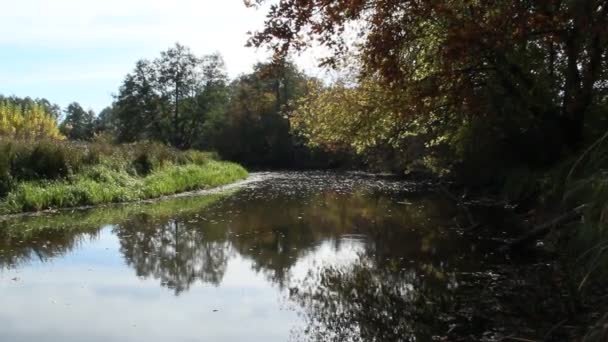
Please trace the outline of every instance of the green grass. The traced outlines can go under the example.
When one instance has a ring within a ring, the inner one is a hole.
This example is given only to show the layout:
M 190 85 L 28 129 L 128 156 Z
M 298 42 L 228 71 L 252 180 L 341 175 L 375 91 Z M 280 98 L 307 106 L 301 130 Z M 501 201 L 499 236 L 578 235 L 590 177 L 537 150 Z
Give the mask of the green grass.
M 143 179 L 142 191 L 144 198 L 152 198 L 186 191 L 190 191 L 205 188 L 214 187 L 226 184 L 245 178 L 248 174 L 243 168 L 235 164 L 226 162 L 211 161 L 201 166 L 195 164 L 171 167 L 151 174 Z
M 128 202 L 159 197 L 183 192 L 210 188 L 234 182 L 246 178 L 248 174 L 246 170 L 237 164 L 212 160 L 200 161 L 202 162 L 180 165 L 170 164 L 157 168 L 147 175 L 142 177 L 123 169 L 99 164 L 84 170 L 64 180 L 42 181 L 27 181 L 19 183 L 0 203 L 0 214 L 6 214 L 49 209 L 94 205 L 109 203 Z

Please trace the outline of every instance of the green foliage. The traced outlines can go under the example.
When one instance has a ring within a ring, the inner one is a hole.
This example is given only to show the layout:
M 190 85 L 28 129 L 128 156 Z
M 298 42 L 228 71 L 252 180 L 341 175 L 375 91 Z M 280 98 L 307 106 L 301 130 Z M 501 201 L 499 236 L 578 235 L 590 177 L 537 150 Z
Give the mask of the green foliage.
M 308 83 L 307 95 L 293 101 L 290 119 L 293 128 L 309 145 L 331 151 L 348 154 L 352 151 L 365 157 L 369 165 L 398 172 L 413 171 L 422 168 L 438 167 L 438 163 L 432 160 L 437 152 L 437 146 L 446 140 L 445 136 L 440 136 L 438 126 L 431 123 L 432 118 L 419 117 L 415 118 L 405 112 L 408 107 L 407 99 L 410 95 L 406 91 L 386 89 L 376 78 L 366 78 L 359 81 L 343 79 L 329 86 L 313 80 Z
M 69 105 L 65 111 L 65 118 L 60 127 L 61 132 L 71 140 L 83 140 L 85 141 L 93 139 L 95 120 L 95 115 L 93 111 L 85 111 L 78 103 L 74 102 Z
M 564 3 L 526 1 L 510 2 L 453 1 L 449 2 L 388 0 L 336 1 L 329 6 L 317 0 L 281 1 L 269 13 L 263 29 L 251 36 L 250 45 L 270 47 L 280 58 L 292 50 L 306 49 L 313 40 L 331 51 L 323 62 L 333 66 L 355 66 L 356 78 L 345 85 L 340 83 L 314 90 L 308 99 L 299 101 L 293 121 L 311 138 L 311 142 L 333 148 L 346 145 L 365 155 L 373 155 L 377 149 L 391 148 L 397 153 L 407 154 L 413 144 L 416 154 L 402 158 L 414 163 L 416 159 L 432 163 L 431 168 L 450 170 L 457 165 L 457 175 L 466 175 L 469 180 L 491 181 L 496 170 L 528 166 L 541 169 L 551 166 L 583 145 L 585 120 L 606 107 L 605 86 L 607 78 L 605 63 L 608 11 L 599 1 L 571 1 Z M 357 33 L 354 45 L 343 34 L 352 31 Z M 266 0 L 251 1 L 260 5 Z
M 70 166 L 65 151 L 55 145 L 47 144 L 40 144 L 34 148 L 29 156 L 24 168 L 28 168 L 31 173 L 30 178 L 57 179 L 66 177 L 69 173 Z
M 258 166 L 284 167 L 296 164 L 306 164 L 311 160 L 327 158 L 328 152 L 316 153 L 305 144 L 304 138 L 292 134 L 287 114 L 291 112 L 292 101 L 306 94 L 308 77 L 298 70 L 294 64 L 288 61 L 256 64 L 252 73 L 240 76 L 229 85 L 222 56 L 214 54 L 198 58 L 187 48 L 178 44 L 161 53 L 160 57 L 151 61 L 145 60 L 138 61 L 132 72 L 126 76 L 112 107 L 104 110 L 97 121 L 99 131 L 114 134 L 119 142 L 132 142 L 145 140 L 158 141 L 182 149 L 192 148 L 217 151 L 224 158 Z M 135 167 L 144 173 L 149 172 L 155 161 L 142 155 Z
M 225 114 L 226 122 L 223 128 L 217 148 L 224 157 L 252 165 L 281 166 L 291 165 L 296 157 L 298 143 L 291 133 L 289 121 L 285 114 L 290 112 L 290 102 L 305 94 L 307 87 L 307 77 L 299 71 L 294 64 L 284 61 L 279 63 L 257 64 L 254 68 L 254 72 L 240 77 L 232 83 L 230 88 L 231 94 L 227 110 Z
M 194 164 L 167 168 L 156 172 L 143 179 L 143 193 L 145 198 L 152 198 L 182 192 L 223 185 L 246 177 L 247 173 L 244 169 L 236 164 L 214 161 L 210 161 L 202 166 Z
M 0 206 L 0 211 L 5 214 L 26 211 L 38 211 L 47 209 L 94 205 L 109 203 L 115 203 L 160 197 L 186 191 L 198 190 L 230 183 L 245 178 L 247 174 L 246 170 L 235 164 L 216 161 L 210 161 L 203 165 L 192 164 L 167 166 L 142 178 L 128 173 L 124 170 L 115 170 L 105 166 L 95 166 L 66 180 L 60 181 L 34 182 L 24 182 L 17 185 L 6 197 Z
M 161 56 L 153 61 L 142 60 L 138 61 L 132 73 L 126 76 L 112 109 L 107 111 L 103 119 L 103 126 L 112 128 L 116 133 L 119 141 L 130 142 L 145 139 L 160 141 L 182 149 L 194 147 L 209 147 L 221 121 L 225 106 L 228 101 L 227 78 L 223 58 L 216 54 L 197 58 L 187 47 L 177 44 L 175 46 L 161 53 Z
M 5 197 L 2 206 L 3 212 L 14 212 L 128 201 L 153 197 L 224 184 L 246 177 L 246 171 L 237 165 L 216 161 L 217 154 L 190 150 L 182 152 L 159 143 L 148 143 L 142 142 L 123 145 L 109 145 L 105 143 L 84 143 L 61 141 L 42 141 L 35 143 L 27 141 L 0 141 L 0 189 Z

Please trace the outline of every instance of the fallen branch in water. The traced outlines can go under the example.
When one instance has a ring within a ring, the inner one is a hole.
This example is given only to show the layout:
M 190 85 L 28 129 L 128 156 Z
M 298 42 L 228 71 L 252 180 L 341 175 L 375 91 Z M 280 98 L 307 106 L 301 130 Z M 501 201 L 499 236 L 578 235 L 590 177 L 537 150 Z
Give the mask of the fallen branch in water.
M 588 204 L 584 204 L 569 211 L 545 223 L 538 226 L 527 233 L 512 241 L 507 244 L 500 249 L 503 253 L 511 249 L 519 247 L 544 236 L 557 227 L 564 226 L 565 224 L 580 218 L 584 210 Z

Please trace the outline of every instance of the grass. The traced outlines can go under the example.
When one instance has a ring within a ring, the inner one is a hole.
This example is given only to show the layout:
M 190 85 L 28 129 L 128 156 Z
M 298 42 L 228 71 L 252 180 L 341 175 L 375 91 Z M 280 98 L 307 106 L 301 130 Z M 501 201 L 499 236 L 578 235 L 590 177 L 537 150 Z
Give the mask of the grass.
M 144 198 L 152 198 L 182 192 L 223 185 L 245 178 L 248 174 L 243 168 L 233 163 L 211 161 L 202 166 L 193 164 L 189 165 L 171 167 L 154 173 L 143 179 L 142 190 Z
M 141 143 L 124 145 L 69 143 L 71 142 L 41 142 L 29 145 L 19 142 L 0 142 L 0 175 L 3 193 L 0 200 L 0 214 L 7 214 L 110 203 L 129 202 L 160 197 L 187 191 L 200 190 L 227 184 L 246 178 L 248 172 L 237 164 L 216 160 L 215 154 L 198 151 L 179 151 L 163 145 L 151 143 Z
M 144 177 L 139 177 L 107 168 L 103 170 L 97 169 L 93 172 L 87 172 L 67 180 L 40 182 L 23 182 L 10 192 L 0 204 L 0 213 L 5 214 L 40 210 L 132 201 L 155 198 L 187 191 L 199 190 L 231 183 L 247 177 L 247 171 L 236 164 L 218 161 L 210 161 L 203 165 L 192 164 L 167 166 Z

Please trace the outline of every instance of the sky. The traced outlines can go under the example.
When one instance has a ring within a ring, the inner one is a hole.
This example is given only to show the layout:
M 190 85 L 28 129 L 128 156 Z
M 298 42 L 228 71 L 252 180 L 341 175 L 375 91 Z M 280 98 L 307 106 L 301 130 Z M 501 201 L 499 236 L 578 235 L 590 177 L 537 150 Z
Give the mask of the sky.
M 266 60 L 269 54 L 265 49 L 246 48 L 247 32 L 262 28 L 266 11 L 246 8 L 241 0 L 20 0 L 4 2 L 0 15 L 0 94 L 22 96 L 43 97 L 65 108 L 70 103 L 76 101 L 86 108 L 90 108 L 98 112 L 112 102 L 112 95 L 116 94 L 125 75 L 131 71 L 136 61 L 143 58 L 154 59 L 163 51 L 178 42 L 191 48 L 196 55 L 203 55 L 216 52 L 223 54 L 231 78 L 249 71 L 254 63 Z M 314 69 L 315 58 L 311 54 L 295 59 L 305 69 Z

